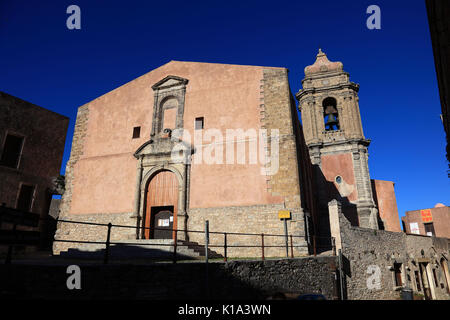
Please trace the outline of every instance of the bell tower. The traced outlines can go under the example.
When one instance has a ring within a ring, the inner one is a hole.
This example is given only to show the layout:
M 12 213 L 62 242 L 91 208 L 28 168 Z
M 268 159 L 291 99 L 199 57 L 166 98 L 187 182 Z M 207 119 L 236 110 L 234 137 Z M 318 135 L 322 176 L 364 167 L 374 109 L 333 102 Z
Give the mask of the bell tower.
M 369 228 L 378 229 L 378 214 L 372 193 L 372 189 L 368 166 L 368 147 L 371 142 L 364 137 L 359 108 L 358 97 L 359 85 L 350 81 L 348 73 L 344 71 L 342 62 L 330 62 L 325 54 L 319 49 L 315 63 L 305 68 L 305 77 L 302 81 L 302 88 L 296 95 L 299 104 L 305 140 L 308 147 L 312 163 L 315 169 L 315 177 L 320 215 L 326 221 L 328 216 L 328 202 L 337 198 L 343 205 L 343 212 L 353 225 Z

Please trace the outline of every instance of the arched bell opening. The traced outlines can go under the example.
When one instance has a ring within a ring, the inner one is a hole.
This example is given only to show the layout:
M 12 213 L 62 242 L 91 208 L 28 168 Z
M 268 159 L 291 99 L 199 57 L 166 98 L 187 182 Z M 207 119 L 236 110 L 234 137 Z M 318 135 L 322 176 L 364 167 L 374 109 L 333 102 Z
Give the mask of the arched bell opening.
M 329 97 L 325 99 L 324 98 L 322 105 L 323 109 L 323 113 L 325 125 L 325 130 L 328 131 L 333 131 L 338 130 L 340 129 L 339 120 L 339 116 L 337 108 L 337 104 L 336 99 L 332 98 L 333 97 Z

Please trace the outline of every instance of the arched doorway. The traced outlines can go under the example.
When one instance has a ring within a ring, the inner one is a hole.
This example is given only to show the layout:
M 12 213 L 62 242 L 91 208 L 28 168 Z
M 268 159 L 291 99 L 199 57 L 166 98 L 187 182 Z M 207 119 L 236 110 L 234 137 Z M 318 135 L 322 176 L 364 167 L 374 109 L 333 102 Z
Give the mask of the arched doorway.
M 144 234 L 144 239 L 175 239 L 175 232 L 171 229 L 176 229 L 177 223 L 178 201 L 178 183 L 176 175 L 172 172 L 168 170 L 160 170 L 152 177 L 147 185 L 145 196 L 146 203 L 144 217 L 144 225 L 145 229 Z

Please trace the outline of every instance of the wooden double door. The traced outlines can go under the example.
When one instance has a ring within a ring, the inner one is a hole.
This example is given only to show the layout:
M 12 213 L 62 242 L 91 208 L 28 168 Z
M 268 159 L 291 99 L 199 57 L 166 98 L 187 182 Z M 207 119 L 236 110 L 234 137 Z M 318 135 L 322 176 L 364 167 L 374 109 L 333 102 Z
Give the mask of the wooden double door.
M 144 236 L 145 239 L 175 239 L 175 231 L 177 224 L 178 195 L 179 191 L 177 178 L 173 172 L 166 170 L 158 172 L 153 176 L 148 184 L 146 192 L 146 206 L 144 222 L 145 231 Z

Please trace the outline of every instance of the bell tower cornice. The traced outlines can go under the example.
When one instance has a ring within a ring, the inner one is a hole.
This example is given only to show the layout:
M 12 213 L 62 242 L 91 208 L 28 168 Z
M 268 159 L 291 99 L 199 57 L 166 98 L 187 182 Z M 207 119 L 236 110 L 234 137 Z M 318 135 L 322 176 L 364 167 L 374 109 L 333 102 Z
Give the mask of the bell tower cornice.
M 348 89 L 352 90 L 357 93 L 359 90 L 359 84 L 357 84 L 353 82 L 348 82 L 350 83 L 342 83 L 335 85 L 331 86 L 313 87 L 306 88 L 299 90 L 299 91 L 296 95 L 297 100 L 300 100 L 306 97 L 310 94 L 329 92 L 332 90 L 341 91 L 345 89 Z M 347 95 L 351 94 L 347 92 L 341 92 L 337 94 L 343 96 Z

